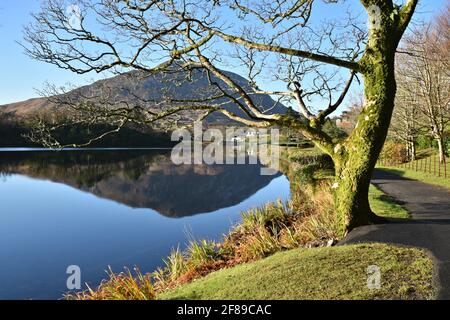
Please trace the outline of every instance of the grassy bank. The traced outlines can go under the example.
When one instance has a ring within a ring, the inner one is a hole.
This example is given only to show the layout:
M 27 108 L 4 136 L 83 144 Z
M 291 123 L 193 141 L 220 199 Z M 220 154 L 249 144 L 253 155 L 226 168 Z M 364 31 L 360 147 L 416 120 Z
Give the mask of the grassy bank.
M 400 249 L 392 247 L 376 245 L 305 249 L 305 247 L 324 247 L 330 239 L 335 239 L 334 225 L 330 194 L 323 190 L 327 185 L 323 185 L 311 195 L 310 191 L 297 192 L 288 204 L 276 203 L 243 213 L 242 222 L 231 230 L 222 243 L 206 241 L 192 242 L 186 251 L 174 250 L 170 256 L 164 261 L 166 266 L 150 274 L 142 275 L 138 269 L 134 272 L 114 273 L 110 270 L 110 278 L 97 289 L 85 291 L 81 294 L 66 296 L 70 299 L 117 299 L 124 300 L 166 298 L 180 298 L 180 292 L 195 290 L 205 282 L 204 296 L 199 296 L 195 298 L 221 298 L 217 296 L 207 296 L 215 287 L 232 278 L 245 279 L 250 271 L 259 273 L 258 281 L 271 283 L 278 278 L 279 286 L 291 287 L 291 291 L 282 292 L 274 291 L 253 280 L 239 282 L 256 284 L 247 288 L 226 287 L 220 294 L 228 298 L 255 298 L 330 299 L 338 295 L 342 298 L 370 298 L 374 295 L 379 298 L 402 297 L 410 298 L 431 296 L 426 287 L 418 293 L 407 288 L 410 279 L 411 262 L 416 265 L 417 281 L 428 285 L 431 272 L 428 267 L 428 262 L 421 251 Z M 361 280 L 360 274 L 371 260 L 389 273 L 389 281 L 395 281 L 384 291 L 370 292 L 359 286 L 357 291 L 351 291 L 350 287 Z M 372 185 L 369 193 L 371 206 L 377 214 L 387 217 L 402 218 L 408 217 L 408 212 Z M 342 296 L 338 284 L 343 274 L 349 291 Z M 310 278 L 296 290 L 300 275 Z M 228 290 L 242 294 L 249 296 L 228 296 Z M 276 261 L 285 261 L 288 267 L 276 266 Z M 334 281 L 335 287 L 326 287 L 324 281 Z M 315 288 L 325 286 L 316 292 L 301 287 Z M 399 281 L 402 269 L 406 270 L 403 280 Z M 254 264 L 262 270 L 252 270 Z M 349 275 L 354 270 L 358 271 L 354 276 Z M 334 270 L 335 265 L 344 270 Z M 402 296 L 401 292 L 407 292 L 408 296 Z M 383 256 L 386 260 L 376 260 Z M 252 292 L 259 287 L 260 291 Z M 325 289 L 330 291 L 319 292 Z M 236 282 L 232 280 L 230 285 Z
M 284 172 L 292 180 L 292 199 L 286 203 L 274 203 L 243 213 L 241 223 L 230 230 L 221 243 L 206 241 L 191 242 L 186 251 L 174 250 L 165 261 L 165 266 L 150 274 L 143 275 L 139 271 L 116 274 L 111 271 L 109 280 L 103 282 L 99 288 L 66 297 L 70 299 L 164 299 L 168 298 L 231 299 L 326 299 L 340 298 L 344 299 L 397 298 L 431 298 L 431 262 L 422 251 L 375 244 L 325 248 L 338 240 L 331 188 L 332 182 L 328 159 L 312 150 L 306 153 L 306 158 L 301 158 L 301 154 L 291 153 Z M 369 197 L 374 212 L 384 217 L 407 218 L 409 213 L 391 198 L 371 185 Z M 364 284 L 366 280 L 365 270 L 371 264 L 376 264 L 384 270 L 387 283 L 382 289 L 369 292 Z
M 189 284 L 164 293 L 157 298 L 161 299 L 317 299 L 432 299 L 434 295 L 432 284 L 432 262 L 422 250 L 410 248 L 403 248 L 380 244 L 363 244 L 357 245 L 327 248 L 303 249 L 297 249 L 276 254 L 263 260 L 212 273 L 204 278 Z M 381 271 L 381 287 L 377 289 L 369 289 L 367 285 L 367 268 L 372 265 L 377 265 Z
M 378 168 L 398 175 L 406 178 L 416 180 L 435 185 L 443 187 L 450 189 L 450 171 L 448 171 L 448 178 L 434 176 L 424 172 L 411 170 L 406 168 L 396 168 L 379 166 Z
M 124 299 L 132 299 L 140 297 L 151 297 L 155 294 L 193 281 L 215 271 L 262 259 L 275 253 L 301 247 L 317 247 L 324 246 L 331 241 L 335 242 L 337 237 L 335 216 L 332 211 L 332 196 L 325 190 L 331 187 L 327 184 L 321 187 L 310 188 L 306 187 L 302 190 L 297 190 L 292 195 L 292 199 L 286 203 L 273 203 L 243 213 L 241 222 L 230 230 L 221 243 L 217 243 L 205 240 L 191 242 L 185 251 L 175 250 L 164 260 L 165 266 L 150 274 L 142 275 L 138 270 L 134 275 L 128 271 L 120 274 L 110 273 L 110 279 L 102 283 L 99 288 L 66 297 L 70 299 L 116 299 L 120 296 Z

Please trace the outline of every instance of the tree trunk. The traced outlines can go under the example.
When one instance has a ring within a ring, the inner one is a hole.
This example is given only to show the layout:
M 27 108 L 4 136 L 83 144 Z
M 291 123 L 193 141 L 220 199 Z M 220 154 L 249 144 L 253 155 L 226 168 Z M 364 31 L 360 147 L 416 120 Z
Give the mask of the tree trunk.
M 411 146 L 409 141 L 406 141 L 406 156 L 409 161 L 411 158 Z
M 355 128 L 347 140 L 341 145 L 337 145 L 332 156 L 335 164 L 335 182 L 333 186 L 336 212 L 338 218 L 340 235 L 345 235 L 347 231 L 359 226 L 377 222 L 381 220 L 371 211 L 368 199 L 368 191 L 373 170 L 386 138 L 393 111 L 396 88 L 394 63 L 396 46 L 395 40 L 391 39 L 389 33 L 393 31 L 386 29 L 377 31 L 377 35 L 372 37 L 368 45 L 370 46 L 362 60 L 365 89 L 365 100 L 364 107 L 359 117 Z
M 410 161 L 415 161 L 416 159 L 416 150 L 415 143 L 412 137 L 411 139 L 406 142 L 407 148 L 407 160 Z
M 411 143 L 411 161 L 415 161 L 416 159 L 416 149 L 415 142 L 413 141 L 409 142 Z
M 335 209 L 337 214 L 339 230 L 339 235 L 344 236 L 347 231 L 359 226 L 374 223 L 378 220 L 371 210 L 368 199 L 368 194 L 370 182 L 370 177 L 372 173 L 371 166 L 359 163 L 353 163 L 349 160 L 340 162 L 335 160 L 335 166 L 336 174 L 334 187 L 334 201 Z
M 445 153 L 443 139 L 444 138 L 440 137 L 437 140 L 438 144 L 439 160 L 441 164 L 444 163 L 445 159 Z
M 412 159 L 412 153 L 411 144 L 409 140 L 406 140 L 406 158 L 408 161 Z

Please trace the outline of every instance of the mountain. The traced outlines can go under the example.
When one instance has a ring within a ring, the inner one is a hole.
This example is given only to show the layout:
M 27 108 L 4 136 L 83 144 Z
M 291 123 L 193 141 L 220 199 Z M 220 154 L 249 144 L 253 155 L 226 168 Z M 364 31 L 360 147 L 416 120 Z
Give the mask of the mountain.
M 110 78 L 98 81 L 90 85 L 75 89 L 58 97 L 75 101 L 82 101 L 88 99 L 96 102 L 103 101 L 109 102 L 124 101 L 131 103 L 138 103 L 151 110 L 156 112 L 162 109 L 170 107 L 167 103 L 159 103 L 166 95 L 179 100 L 188 99 L 196 99 L 217 96 L 219 91 L 209 84 L 206 71 L 197 69 L 190 72 L 184 71 L 179 71 L 160 74 L 150 74 L 139 71 L 133 71 Z M 0 111 L 12 117 L 19 119 L 38 113 L 51 113 L 58 111 L 64 114 L 65 110 L 46 98 L 35 98 L 28 100 L 0 106 Z M 277 104 L 269 95 L 261 94 L 252 94 L 252 99 L 261 111 L 271 110 L 267 113 L 286 113 L 286 108 L 281 104 Z M 233 72 L 222 71 L 249 93 L 254 92 L 246 79 Z M 222 98 L 213 101 L 222 104 L 224 108 L 241 116 L 246 116 L 235 104 L 229 103 L 227 99 Z M 206 119 L 208 123 L 228 124 L 230 120 L 221 114 L 212 115 Z M 188 119 L 196 118 L 196 112 L 190 111 L 183 115 Z M 212 77 L 213 81 L 223 84 L 222 80 Z

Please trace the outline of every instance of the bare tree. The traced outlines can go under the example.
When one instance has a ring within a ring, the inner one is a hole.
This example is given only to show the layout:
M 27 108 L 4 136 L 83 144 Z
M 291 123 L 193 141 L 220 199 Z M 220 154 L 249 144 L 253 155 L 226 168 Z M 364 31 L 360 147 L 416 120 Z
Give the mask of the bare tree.
M 397 84 L 398 88 L 395 103 L 395 108 L 393 113 L 393 117 L 390 128 L 390 137 L 398 141 L 399 140 L 405 143 L 407 159 L 411 161 L 414 161 L 416 157 L 416 145 L 418 137 L 424 127 L 424 118 L 421 112 L 420 107 L 419 84 L 415 82 L 411 83 L 409 77 L 409 63 L 408 65 L 409 56 L 399 55 L 397 62 Z
M 441 57 L 445 57 L 442 61 L 445 67 L 447 75 L 449 75 L 450 71 L 450 61 L 449 57 L 450 53 L 450 4 L 448 4 L 446 9 L 437 17 L 436 29 L 440 36 L 439 44 L 436 49 L 437 49 Z
M 445 136 L 445 132 L 450 122 L 450 76 L 448 67 L 449 55 L 449 42 L 450 44 L 449 31 L 445 27 L 444 21 L 447 21 L 447 27 L 450 19 L 449 10 L 437 19 L 438 23 L 430 23 L 417 30 L 409 37 L 405 40 L 405 46 L 411 54 L 406 57 L 403 66 L 403 74 L 402 78 L 406 81 L 405 91 L 408 96 L 417 98 L 415 104 L 418 102 L 418 106 L 426 121 L 428 129 L 432 137 L 437 141 L 439 150 L 440 161 L 444 163 L 445 151 L 444 140 Z M 405 104 L 410 101 L 404 101 Z
M 68 25 L 69 18 L 64 0 L 46 0 L 40 13 L 34 14 L 35 22 L 26 28 L 25 35 L 27 52 L 31 57 L 77 73 L 114 71 L 120 73 L 132 69 L 150 73 L 168 71 L 176 64 L 184 70 L 201 70 L 208 74 L 211 86 L 217 93 L 235 104 L 244 112 L 245 117 L 230 112 L 208 99 L 181 101 L 168 97 L 166 101 L 177 105 L 158 113 L 147 113 L 143 107 L 135 114 L 136 108 L 121 108 L 120 113 L 114 112 L 113 118 L 122 122 L 134 121 L 135 116 L 145 123 L 151 124 L 183 110 L 194 109 L 201 111 L 204 117 L 214 112 L 220 112 L 233 119 L 248 125 L 261 127 L 275 125 L 299 130 L 333 158 L 336 173 L 333 188 L 336 212 L 342 235 L 354 227 L 378 221 L 368 205 L 368 190 L 372 172 L 386 137 L 394 106 L 396 87 L 394 66 L 396 49 L 414 13 L 418 0 L 409 0 L 398 4 L 391 0 L 361 0 L 361 13 L 368 15 L 368 31 L 359 22 L 359 18 L 349 13 L 347 19 L 328 20 L 319 25 L 310 23 L 315 4 L 314 0 L 213 0 L 110 0 L 80 1 L 80 24 Z M 355 128 L 345 141 L 336 143 L 321 129 L 327 118 L 342 104 L 357 73 L 362 75 L 365 87 L 365 105 L 360 114 Z M 269 114 L 260 108 L 253 98 L 253 94 L 262 92 L 281 97 L 296 104 L 303 117 L 278 114 Z M 228 76 L 218 66 L 240 67 L 249 69 L 249 83 L 254 88 L 249 91 Z M 265 90 L 269 79 L 285 83 L 286 91 Z M 318 99 L 322 99 L 322 107 L 316 110 L 310 106 Z M 322 0 L 330 5 L 337 6 L 338 0 Z M 92 27 L 93 18 L 104 30 Z M 347 80 L 342 79 L 342 70 L 348 70 Z

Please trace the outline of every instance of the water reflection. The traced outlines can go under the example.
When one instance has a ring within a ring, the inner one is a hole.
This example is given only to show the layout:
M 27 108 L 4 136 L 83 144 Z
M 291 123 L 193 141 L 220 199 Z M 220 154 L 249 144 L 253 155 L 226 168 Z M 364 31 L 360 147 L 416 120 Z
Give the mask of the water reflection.
M 289 181 L 280 174 L 272 176 L 260 176 L 260 165 L 217 165 L 174 166 L 170 161 L 168 152 L 130 151 L 71 151 L 59 153 L 37 152 L 0 152 L 0 299 L 58 299 L 66 291 L 67 269 L 68 265 L 79 265 L 82 272 L 82 282 L 95 286 L 105 277 L 105 271 L 109 265 L 116 271 L 122 271 L 124 266 L 138 266 L 145 272 L 155 270 L 172 249 L 186 244 L 188 235 L 200 239 L 204 238 L 219 240 L 240 217 L 240 212 L 279 199 L 289 198 Z
M 99 197 L 113 200 L 134 208 L 147 208 L 155 210 L 161 214 L 170 217 L 180 217 L 209 212 L 240 203 L 281 175 L 280 173 L 270 176 L 260 175 L 261 164 L 224 165 L 175 165 L 170 161 L 170 151 L 65 151 L 60 153 L 50 152 L 27 152 L 3 153 L 0 159 L 0 174 L 19 174 L 38 179 L 44 179 L 68 185 L 83 191 L 89 192 Z

